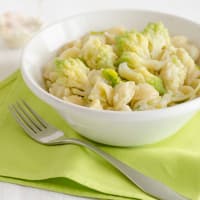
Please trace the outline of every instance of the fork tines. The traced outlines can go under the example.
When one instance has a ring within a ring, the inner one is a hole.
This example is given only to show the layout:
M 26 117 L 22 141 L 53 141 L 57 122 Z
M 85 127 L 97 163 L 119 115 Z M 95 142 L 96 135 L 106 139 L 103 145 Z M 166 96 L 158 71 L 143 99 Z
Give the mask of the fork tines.
M 48 126 L 47 122 L 32 109 L 24 100 L 20 100 L 14 104 L 10 105 L 9 108 L 14 117 L 24 130 L 31 133 L 36 133 L 39 131 L 41 131 Z

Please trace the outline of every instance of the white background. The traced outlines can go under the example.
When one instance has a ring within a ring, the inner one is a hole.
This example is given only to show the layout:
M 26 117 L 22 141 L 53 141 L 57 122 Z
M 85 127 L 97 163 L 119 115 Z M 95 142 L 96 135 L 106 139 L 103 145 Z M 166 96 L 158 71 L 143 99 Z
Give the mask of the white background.
M 0 0 L 0 14 L 6 11 L 18 11 L 24 14 L 38 16 L 42 18 L 46 24 L 50 23 L 68 16 L 82 12 L 93 10 L 115 8 L 135 8 L 153 10 L 174 14 L 188 18 L 200 23 L 200 0 Z M 41 190 L 14 185 L 15 184 L 0 183 L 0 200 L 64 200 L 75 199 L 77 198 L 65 195 Z M 0 79 L 4 78 L 13 71 L 20 65 L 20 51 L 7 49 L 0 43 Z

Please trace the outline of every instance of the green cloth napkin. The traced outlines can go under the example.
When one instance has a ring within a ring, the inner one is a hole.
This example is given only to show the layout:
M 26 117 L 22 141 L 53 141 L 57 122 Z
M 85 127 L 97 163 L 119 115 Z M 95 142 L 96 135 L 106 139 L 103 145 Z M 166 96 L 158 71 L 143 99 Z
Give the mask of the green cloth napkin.
M 58 114 L 55 110 L 34 96 L 24 83 L 20 72 L 18 71 L 7 79 L 0 83 L 0 181 L 9 182 L 39 188 L 75 195 L 103 199 L 135 199 L 150 200 L 154 198 L 147 195 L 140 190 L 113 167 L 94 153 L 85 148 L 74 145 L 50 146 L 42 145 L 34 141 L 25 134 L 21 128 L 15 121 L 8 110 L 8 106 L 13 103 L 22 98 L 24 99 L 39 113 L 50 123 L 62 130 L 71 137 L 80 137 L 76 132 L 72 130 L 64 120 Z M 118 148 L 106 146 L 98 144 L 99 147 L 112 155 L 145 174 L 158 180 L 164 183 L 172 188 L 176 191 L 194 200 L 200 199 L 200 112 L 175 135 L 163 141 L 156 144 L 132 148 Z

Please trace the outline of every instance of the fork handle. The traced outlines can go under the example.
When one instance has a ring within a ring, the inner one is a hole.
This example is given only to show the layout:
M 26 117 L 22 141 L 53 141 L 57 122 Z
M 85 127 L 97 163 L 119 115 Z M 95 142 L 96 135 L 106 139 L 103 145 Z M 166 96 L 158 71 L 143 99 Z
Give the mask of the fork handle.
M 77 139 L 71 138 L 72 139 L 65 139 L 57 143 L 58 144 L 75 144 L 86 147 L 94 152 L 103 158 L 122 173 L 124 175 L 132 182 L 136 185 L 143 191 L 148 194 L 162 200 L 190 200 L 187 198 L 182 196 L 160 182 L 149 177 L 130 167 L 124 163 L 108 154 L 92 144 L 88 142 Z

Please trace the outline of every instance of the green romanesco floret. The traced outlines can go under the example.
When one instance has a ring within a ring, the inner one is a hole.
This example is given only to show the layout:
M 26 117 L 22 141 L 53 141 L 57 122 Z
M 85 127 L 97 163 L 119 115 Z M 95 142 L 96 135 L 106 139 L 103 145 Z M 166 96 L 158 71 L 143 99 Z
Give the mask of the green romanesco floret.
M 84 61 L 88 66 L 89 68 L 93 69 L 110 68 L 114 68 L 114 64 L 116 59 L 116 56 L 113 50 L 112 46 L 106 44 L 98 37 L 94 35 L 90 35 L 86 42 L 85 42 L 81 51 L 82 57 Z
M 67 87 L 73 87 L 81 89 L 83 89 L 87 86 L 88 80 L 88 76 L 89 68 L 78 58 L 68 58 L 64 60 L 56 59 L 55 62 L 57 71 L 59 75 L 58 81 L 62 80 Z
M 107 80 L 109 84 L 113 86 L 113 87 L 119 83 L 120 83 L 120 78 L 118 74 L 115 70 L 111 69 L 106 68 L 108 69 L 103 69 L 102 72 L 103 77 Z
M 143 32 L 143 35 L 148 39 L 149 43 L 149 50 L 153 59 L 159 59 L 159 58 L 162 53 L 163 49 L 169 45 L 170 45 L 170 37 L 168 31 L 165 27 L 161 22 L 157 23 L 149 23 L 145 28 Z
M 128 51 L 124 51 L 126 52 L 123 52 L 117 61 L 118 64 L 126 62 L 129 66 L 129 67 L 133 68 L 137 68 L 144 65 L 143 64 L 143 63 L 145 60 L 136 54 L 136 53 Z
M 116 50 L 119 56 L 120 55 L 126 51 L 134 52 L 138 55 L 145 58 L 150 56 L 149 54 L 148 43 L 148 39 L 142 34 L 138 32 L 134 31 L 129 31 L 131 32 L 126 32 L 121 35 L 117 36 L 116 39 Z

